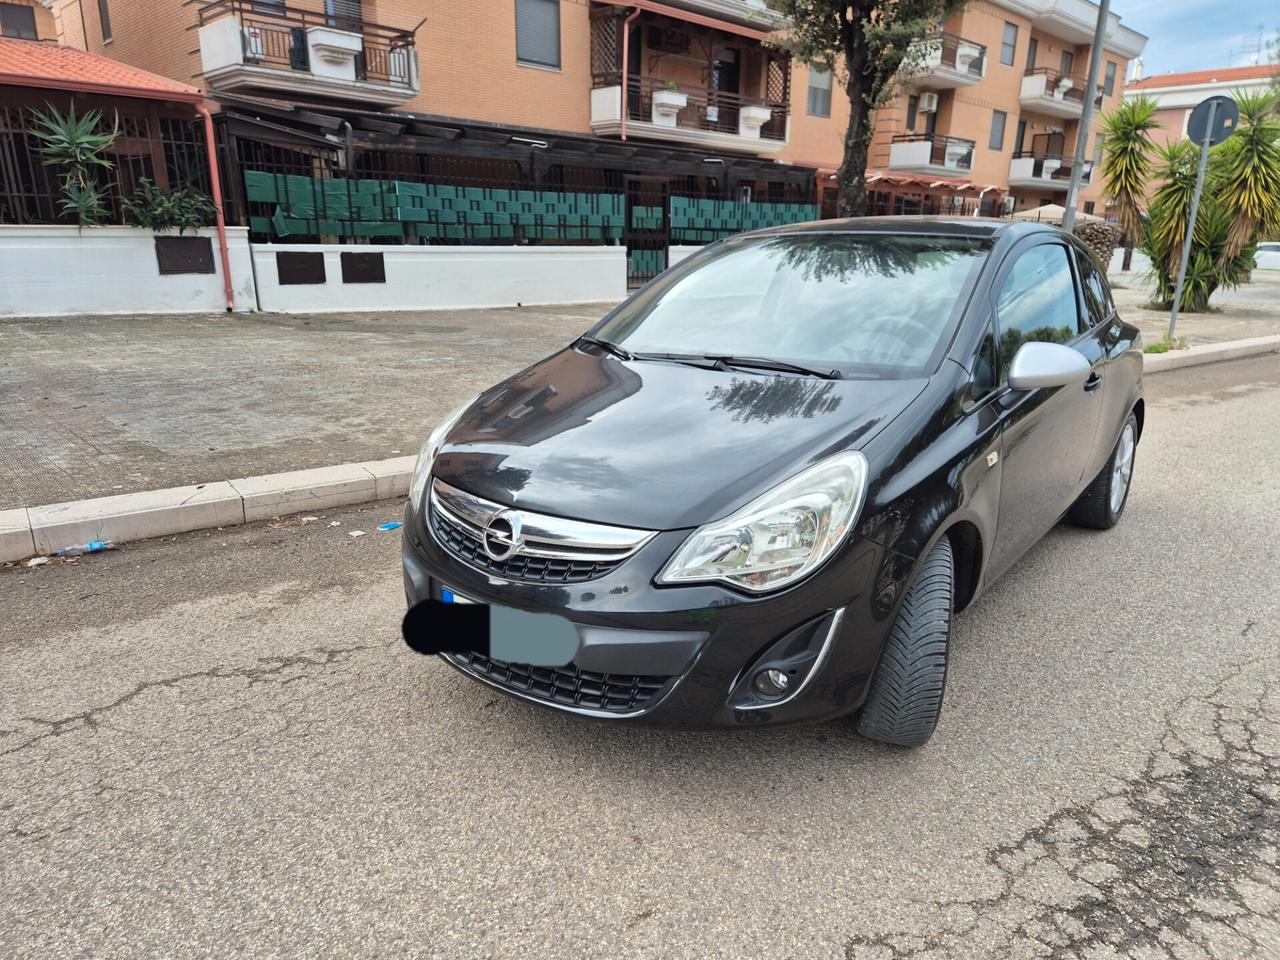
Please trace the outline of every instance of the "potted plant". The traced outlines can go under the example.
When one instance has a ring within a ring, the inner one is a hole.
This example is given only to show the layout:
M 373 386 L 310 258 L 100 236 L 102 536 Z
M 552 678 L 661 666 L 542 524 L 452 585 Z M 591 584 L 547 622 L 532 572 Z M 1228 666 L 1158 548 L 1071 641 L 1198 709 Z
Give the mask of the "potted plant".
M 688 100 L 688 95 L 679 90 L 678 84 L 673 80 L 666 80 L 661 89 L 655 90 L 652 95 L 652 122 L 656 125 L 671 127 L 677 126 L 679 112 L 687 106 Z

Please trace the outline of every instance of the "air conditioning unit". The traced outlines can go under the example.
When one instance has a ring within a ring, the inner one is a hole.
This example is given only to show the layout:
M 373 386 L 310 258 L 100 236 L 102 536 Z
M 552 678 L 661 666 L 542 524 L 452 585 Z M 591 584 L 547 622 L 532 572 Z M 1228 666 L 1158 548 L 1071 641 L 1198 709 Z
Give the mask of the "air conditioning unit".
M 262 29 L 253 25 L 242 30 L 244 53 L 245 61 L 261 61 L 265 56 L 265 43 Z
M 1002 213 L 1006 215 L 1012 214 L 1014 211 L 1016 202 L 1014 197 L 1010 196 L 1006 196 L 1001 198 L 1000 208 Z
M 925 113 L 934 113 L 938 110 L 939 100 L 938 95 L 933 92 L 924 92 L 919 95 L 918 106 L 918 111 Z

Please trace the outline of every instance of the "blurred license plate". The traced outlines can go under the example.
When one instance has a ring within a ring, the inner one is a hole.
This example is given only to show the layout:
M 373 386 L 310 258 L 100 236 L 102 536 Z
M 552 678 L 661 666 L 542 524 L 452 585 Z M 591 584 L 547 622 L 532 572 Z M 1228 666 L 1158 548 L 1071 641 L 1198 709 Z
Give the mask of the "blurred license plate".
M 475 604 L 476 601 L 456 593 L 448 588 L 441 587 L 441 601 L 445 603 L 464 604 Z

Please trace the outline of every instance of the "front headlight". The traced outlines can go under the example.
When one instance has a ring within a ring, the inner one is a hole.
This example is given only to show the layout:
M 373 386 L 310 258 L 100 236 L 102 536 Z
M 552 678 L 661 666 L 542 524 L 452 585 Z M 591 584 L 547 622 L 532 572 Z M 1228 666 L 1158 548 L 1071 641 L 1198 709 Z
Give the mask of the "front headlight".
M 436 457 L 445 437 L 474 402 L 476 398 L 472 398 L 445 417 L 430 433 L 422 445 L 412 477 L 409 493 L 409 500 L 415 511 L 422 511 L 422 497 Z
M 846 452 L 830 457 L 796 475 L 728 517 L 697 529 L 658 575 L 658 583 L 677 584 L 704 581 L 720 581 L 754 592 L 767 592 L 798 581 L 822 564 L 844 540 L 858 517 L 866 491 L 868 469 L 865 457 L 860 452 Z

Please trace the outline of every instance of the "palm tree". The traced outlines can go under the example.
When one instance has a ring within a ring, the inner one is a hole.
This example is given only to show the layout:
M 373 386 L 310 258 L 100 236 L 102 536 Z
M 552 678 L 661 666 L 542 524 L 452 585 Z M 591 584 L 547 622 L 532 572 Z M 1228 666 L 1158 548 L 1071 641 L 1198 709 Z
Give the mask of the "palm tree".
M 1155 118 L 1159 103 L 1145 95 L 1132 99 L 1126 99 L 1114 110 L 1102 118 L 1105 141 L 1102 171 L 1104 182 L 1103 196 L 1107 203 L 1116 207 L 1119 224 L 1125 235 L 1125 252 L 1122 269 L 1130 269 L 1134 242 L 1143 233 L 1142 214 L 1155 145 L 1150 133 L 1159 126 Z
M 1280 94 L 1273 90 L 1250 93 L 1239 90 L 1233 95 L 1241 116 L 1237 131 L 1211 153 L 1211 170 L 1214 180 L 1214 191 L 1231 222 L 1227 242 L 1221 252 L 1221 263 L 1234 259 L 1246 245 L 1280 228 L 1280 117 L 1277 112 Z

